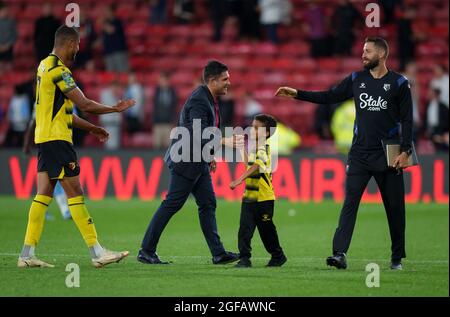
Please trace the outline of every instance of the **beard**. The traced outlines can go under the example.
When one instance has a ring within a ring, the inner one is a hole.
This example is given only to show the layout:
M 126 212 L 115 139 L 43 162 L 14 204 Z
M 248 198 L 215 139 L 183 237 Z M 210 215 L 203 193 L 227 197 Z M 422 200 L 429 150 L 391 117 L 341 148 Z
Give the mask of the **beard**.
M 379 65 L 379 60 L 377 59 L 375 60 L 369 60 L 369 62 L 363 67 L 367 70 L 371 70 Z

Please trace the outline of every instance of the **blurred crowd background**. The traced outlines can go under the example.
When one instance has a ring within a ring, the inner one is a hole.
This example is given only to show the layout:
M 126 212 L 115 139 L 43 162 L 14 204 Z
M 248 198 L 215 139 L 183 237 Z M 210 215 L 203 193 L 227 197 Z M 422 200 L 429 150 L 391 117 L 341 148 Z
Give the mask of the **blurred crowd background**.
M 77 0 L 81 10 L 80 49 L 75 64 L 71 66 L 76 82 L 89 98 L 111 105 L 123 98 L 135 98 L 138 104 L 124 114 L 113 114 L 97 117 L 78 112 L 79 116 L 106 127 L 112 136 L 105 145 L 97 143 L 96 138 L 74 130 L 74 144 L 79 147 L 132 148 L 162 149 L 168 145 L 170 131 L 186 98 L 201 81 L 201 71 L 207 60 L 216 59 L 229 65 L 232 89 L 220 100 L 223 126 L 247 126 L 255 114 L 265 112 L 274 115 L 280 122 L 280 145 L 283 155 L 301 149 L 324 153 L 345 152 L 350 145 L 355 114 L 353 101 L 332 105 L 318 105 L 273 97 L 277 87 L 285 85 L 307 90 L 327 90 L 352 72 L 362 68 L 361 59 L 363 41 L 366 36 L 377 35 L 387 38 L 391 50 L 388 67 L 407 76 L 411 85 L 414 104 L 415 140 L 419 153 L 430 153 L 448 149 L 449 139 L 448 26 L 449 4 L 448 0 L 378 0 L 381 10 L 381 28 L 368 28 L 365 23 L 367 1 L 328 0 L 129 0 L 125 2 L 117 0 Z M 65 1 L 15 0 L 0 0 L 0 147 L 22 147 L 25 130 L 32 115 L 35 91 L 35 73 L 38 63 L 52 51 L 55 30 L 66 20 Z

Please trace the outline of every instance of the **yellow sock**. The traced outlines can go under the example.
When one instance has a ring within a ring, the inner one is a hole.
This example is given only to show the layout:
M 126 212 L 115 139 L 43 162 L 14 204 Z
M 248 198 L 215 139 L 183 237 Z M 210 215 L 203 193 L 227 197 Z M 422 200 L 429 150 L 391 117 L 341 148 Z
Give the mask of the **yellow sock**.
M 36 246 L 40 239 L 42 233 L 45 220 L 45 213 L 49 205 L 52 200 L 52 197 L 37 194 L 35 197 L 30 207 L 28 219 L 28 223 L 25 238 L 24 244 L 30 246 Z
M 78 197 L 68 198 L 68 204 L 72 217 L 88 247 L 91 247 L 97 243 L 97 235 L 95 227 L 92 218 L 91 218 L 87 209 L 85 205 L 83 196 L 76 196 Z

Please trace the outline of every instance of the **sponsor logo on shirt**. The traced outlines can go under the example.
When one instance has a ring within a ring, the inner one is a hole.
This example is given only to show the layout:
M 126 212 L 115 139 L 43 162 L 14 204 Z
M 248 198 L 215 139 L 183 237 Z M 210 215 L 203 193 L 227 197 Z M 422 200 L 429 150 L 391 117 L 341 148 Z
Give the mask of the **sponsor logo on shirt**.
M 378 96 L 378 100 L 366 93 L 362 93 L 361 95 L 360 93 L 359 100 L 361 101 L 359 104 L 360 108 L 363 109 L 367 108 L 368 111 L 377 111 L 386 110 L 387 108 L 387 101 L 385 100 L 380 96 Z

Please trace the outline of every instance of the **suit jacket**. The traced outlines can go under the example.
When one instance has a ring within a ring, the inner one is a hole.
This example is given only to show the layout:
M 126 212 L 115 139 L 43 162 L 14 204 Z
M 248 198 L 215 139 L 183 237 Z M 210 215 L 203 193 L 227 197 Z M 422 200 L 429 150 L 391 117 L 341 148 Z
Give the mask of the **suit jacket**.
M 215 129 L 216 115 L 214 106 L 215 102 L 213 97 L 206 85 L 202 85 L 193 91 L 181 110 L 178 122 L 177 127 L 180 128 L 176 134 L 171 136 L 172 141 L 165 155 L 164 159 L 168 167 L 177 173 L 190 179 L 194 180 L 202 173 L 209 169 L 209 163 L 213 158 L 215 153 L 221 146 L 220 131 Z M 193 122 L 196 119 L 201 121 Z M 195 130 L 194 126 L 198 127 Z

